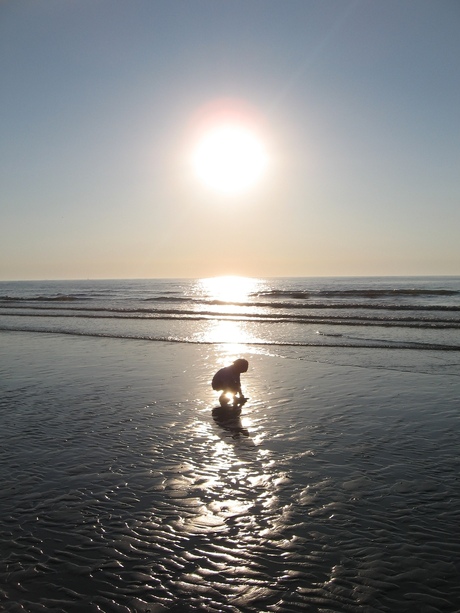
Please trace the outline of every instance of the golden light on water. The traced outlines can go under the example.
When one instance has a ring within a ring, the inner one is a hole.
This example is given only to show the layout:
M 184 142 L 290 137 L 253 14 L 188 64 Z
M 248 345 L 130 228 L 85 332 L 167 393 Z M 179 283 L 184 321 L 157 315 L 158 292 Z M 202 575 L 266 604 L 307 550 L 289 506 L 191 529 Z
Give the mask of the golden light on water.
M 206 341 L 214 343 L 224 343 L 232 345 L 227 348 L 227 352 L 238 354 L 242 350 L 244 350 L 244 344 L 249 342 L 252 340 L 251 336 L 247 331 L 243 322 L 227 320 L 228 321 L 211 321 L 206 336 Z
M 246 310 L 247 307 L 239 306 L 250 302 L 251 295 L 257 291 L 261 284 L 261 280 L 240 276 L 223 276 L 219 277 L 202 279 L 197 283 L 197 294 L 209 303 L 207 307 L 211 312 L 215 311 L 218 314 L 224 314 L 229 318 L 212 319 L 206 323 L 205 329 L 200 335 L 201 341 L 217 344 L 221 343 L 225 344 L 225 351 L 226 355 L 234 354 L 236 359 L 245 348 L 245 343 L 256 342 L 260 340 L 254 333 L 254 324 L 247 321 L 238 321 L 237 317 L 242 310 Z
M 260 281 L 249 277 L 235 276 L 222 276 L 211 278 L 201 279 L 199 282 L 199 289 L 211 299 L 226 302 L 238 303 L 247 301 L 252 293 L 256 292 L 260 285 Z
M 187 538 L 210 534 L 237 534 L 239 546 L 246 551 L 258 546 L 258 538 L 278 538 L 288 521 L 279 505 L 280 481 L 279 469 L 272 457 L 272 452 L 264 446 L 266 431 L 264 424 L 264 386 L 264 382 L 253 372 L 251 355 L 256 352 L 254 347 L 248 348 L 248 343 L 256 342 L 253 321 L 237 321 L 238 315 L 221 314 L 226 302 L 251 303 L 251 296 L 264 287 L 260 279 L 232 276 L 202 279 L 196 283 L 193 297 L 199 310 L 210 312 L 213 301 L 218 301 L 216 318 L 202 320 L 199 341 L 210 343 L 205 361 L 210 365 L 209 378 L 221 367 L 231 364 L 235 358 L 247 356 L 250 362 L 249 371 L 242 378 L 242 391 L 249 400 L 240 414 L 224 415 L 212 411 L 218 403 L 215 392 L 209 391 L 208 403 L 197 403 L 198 409 L 190 413 L 184 412 L 189 418 L 184 426 L 188 439 L 193 440 L 193 447 L 188 454 L 186 446 L 180 450 L 180 459 L 170 478 L 164 480 L 165 493 L 177 506 L 178 512 L 169 525 L 173 531 Z M 220 563 L 226 566 L 235 564 L 239 561 L 232 551 L 218 553 Z M 197 383 L 197 397 L 203 398 L 201 383 Z

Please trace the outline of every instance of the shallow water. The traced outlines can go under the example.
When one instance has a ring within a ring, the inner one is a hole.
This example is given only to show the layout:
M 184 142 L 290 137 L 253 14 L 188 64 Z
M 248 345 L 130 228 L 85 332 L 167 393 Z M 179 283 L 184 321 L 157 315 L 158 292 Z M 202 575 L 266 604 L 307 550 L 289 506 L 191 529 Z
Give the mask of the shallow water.
M 169 611 L 399 611 L 459 611 L 460 507 L 458 436 L 460 378 L 454 374 L 432 374 L 429 355 L 394 351 L 390 360 L 368 349 L 367 357 L 329 348 L 297 349 L 277 357 L 247 347 L 250 370 L 244 377 L 244 390 L 251 399 L 235 422 L 215 422 L 211 411 L 217 397 L 208 384 L 216 369 L 235 357 L 228 346 L 199 346 L 128 340 L 68 337 L 20 332 L 0 333 L 1 400 L 0 413 L 2 439 L 0 470 L 4 486 L 0 506 L 1 541 L 0 600 L 4 611 L 126 612 Z

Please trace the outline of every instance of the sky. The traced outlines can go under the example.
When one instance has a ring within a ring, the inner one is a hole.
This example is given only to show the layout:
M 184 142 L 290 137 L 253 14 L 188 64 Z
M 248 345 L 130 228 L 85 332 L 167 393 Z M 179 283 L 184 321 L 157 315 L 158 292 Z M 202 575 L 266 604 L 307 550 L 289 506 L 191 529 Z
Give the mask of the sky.
M 0 280 L 47 279 L 202 277 L 231 274 L 259 277 L 304 276 L 460 275 L 460 2 L 454 0 L 31 0 L 0 0 Z M 193 172 L 191 161 L 195 145 L 209 118 L 219 118 L 220 109 L 238 114 L 255 130 L 269 162 L 264 174 L 252 186 L 236 194 L 213 190 Z

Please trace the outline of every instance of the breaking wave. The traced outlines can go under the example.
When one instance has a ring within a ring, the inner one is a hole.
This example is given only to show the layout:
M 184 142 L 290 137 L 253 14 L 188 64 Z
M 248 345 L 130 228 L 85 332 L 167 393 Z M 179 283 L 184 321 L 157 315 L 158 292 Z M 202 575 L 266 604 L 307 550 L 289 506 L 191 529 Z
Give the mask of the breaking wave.
M 436 289 L 412 288 L 397 288 L 393 289 L 367 289 L 339 290 L 297 291 L 271 290 L 253 293 L 254 296 L 263 297 L 269 297 L 307 300 L 312 298 L 325 297 L 332 297 L 341 298 L 356 297 L 377 298 L 405 296 L 452 296 L 459 295 L 458 290 Z

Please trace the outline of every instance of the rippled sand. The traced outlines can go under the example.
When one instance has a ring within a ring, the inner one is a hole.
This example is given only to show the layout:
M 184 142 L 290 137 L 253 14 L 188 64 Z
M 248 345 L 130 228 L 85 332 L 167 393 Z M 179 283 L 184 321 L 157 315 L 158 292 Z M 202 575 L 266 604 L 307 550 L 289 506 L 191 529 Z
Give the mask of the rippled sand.
M 452 612 L 460 610 L 460 536 L 460 505 L 458 436 L 460 377 L 399 371 L 397 351 L 390 356 L 387 367 L 375 366 L 375 352 L 369 352 L 370 367 L 351 366 L 344 352 L 334 365 L 334 349 L 311 351 L 305 360 L 247 353 L 251 368 L 244 378 L 244 390 L 251 399 L 236 420 L 215 420 L 211 413 L 217 397 L 208 384 L 215 370 L 235 356 L 226 348 L 4 332 L 0 336 L 1 528 L 0 609 L 13 612 L 130 612 L 191 611 Z

